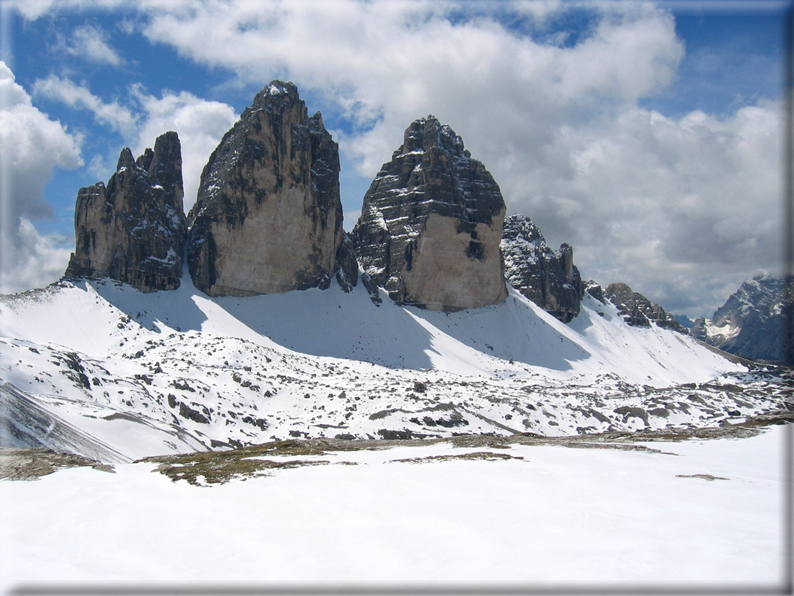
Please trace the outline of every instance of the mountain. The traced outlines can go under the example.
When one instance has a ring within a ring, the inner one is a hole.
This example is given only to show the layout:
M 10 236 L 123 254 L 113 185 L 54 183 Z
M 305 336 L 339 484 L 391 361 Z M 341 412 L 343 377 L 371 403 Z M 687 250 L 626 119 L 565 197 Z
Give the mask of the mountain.
M 473 159 L 453 130 L 430 115 L 408 125 L 401 145 L 372 181 L 359 221 L 349 237 L 342 231 L 338 149 L 318 114 L 310 117 L 293 84 L 274 81 L 262 90 L 217 147 L 204 170 L 185 242 L 180 149 L 176 133 L 166 133 L 137 160 L 125 148 L 111 182 L 80 190 L 76 210 L 77 247 L 65 280 L 42 289 L 0 299 L 0 445 L 52 448 L 106 461 L 126 461 L 146 456 L 229 448 L 295 438 L 372 439 L 444 438 L 459 435 L 570 435 L 726 425 L 763 413 L 793 408 L 784 373 L 771 368 L 745 366 L 681 333 L 679 324 L 660 307 L 624 284 L 583 284 L 568 244 L 553 252 L 529 217 L 508 217 L 499 187 L 481 162 Z M 175 269 L 185 248 L 188 262 Z
M 339 162 L 338 147 L 324 127 L 321 113 L 309 116 L 294 84 L 275 80 L 256 95 L 251 106 L 245 109 L 239 121 L 228 131 L 212 154 L 202 174 L 196 203 L 189 214 L 188 264 L 195 286 L 211 296 L 229 295 L 240 296 L 328 286 L 337 269 L 337 253 L 343 245 L 342 208 L 339 193 Z
M 584 295 L 584 285 L 578 270 L 573 263 L 573 249 L 567 244 L 563 243 L 557 251 L 553 251 L 546 243 L 541 231 L 528 217 L 520 215 L 508 215 L 505 220 L 500 248 L 504 259 L 505 275 L 507 281 L 526 297 L 563 322 L 569 322 L 579 314 L 580 303 Z
M 698 318 L 691 332 L 694 337 L 727 352 L 746 358 L 765 361 L 794 363 L 791 357 L 786 360 L 786 347 L 785 336 L 787 325 L 786 313 L 791 306 L 794 295 L 794 278 L 775 278 L 768 275 L 760 275 L 744 282 L 734 294 L 730 296 L 724 305 L 716 310 L 710 319 Z
M 129 148 L 123 148 L 115 171 L 106 186 L 101 182 L 79 190 L 75 210 L 75 226 L 76 246 L 65 275 L 71 278 L 108 278 L 128 283 L 143 291 L 152 291 L 173 289 L 179 286 L 182 269 L 183 246 L 187 229 L 183 206 L 183 186 L 181 164 L 181 146 L 176 132 L 167 132 L 156 139 L 154 150 L 148 149 L 135 160 Z
M 499 247 L 505 213 L 505 205 L 499 187 L 482 163 L 472 158 L 458 135 L 448 126 L 431 116 L 414 121 L 405 131 L 403 143 L 382 167 L 365 195 L 361 215 L 351 234 L 358 260 L 367 276 L 376 285 L 386 289 L 390 298 L 398 304 L 411 304 L 434 310 L 454 311 L 500 303 L 507 295 Z
M 660 327 L 674 330 L 686 334 L 687 330 L 671 315 L 666 312 L 661 306 L 651 301 L 640 293 L 635 292 L 625 283 L 617 282 L 609 285 L 603 293 L 604 297 L 617 307 L 624 319 L 629 325 L 638 326 L 648 326 L 652 323 Z

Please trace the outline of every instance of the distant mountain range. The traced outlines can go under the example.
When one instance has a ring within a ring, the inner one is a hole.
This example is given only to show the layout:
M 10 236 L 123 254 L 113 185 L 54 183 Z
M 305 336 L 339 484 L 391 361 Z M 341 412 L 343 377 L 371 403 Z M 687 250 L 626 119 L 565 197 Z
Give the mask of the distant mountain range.
M 794 364 L 791 354 L 787 355 L 786 331 L 789 323 L 788 318 L 794 297 L 794 278 L 775 278 L 768 275 L 760 275 L 743 283 L 735 293 L 731 295 L 724 305 L 716 310 L 710 319 L 700 317 L 693 322 L 691 332 L 692 336 L 724 351 L 749 359 Z

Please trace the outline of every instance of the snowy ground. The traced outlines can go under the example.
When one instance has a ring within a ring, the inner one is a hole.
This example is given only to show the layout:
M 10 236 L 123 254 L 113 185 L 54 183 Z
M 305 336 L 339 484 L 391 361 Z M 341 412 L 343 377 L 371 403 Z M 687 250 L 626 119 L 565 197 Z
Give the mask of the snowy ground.
M 290 586 L 294 589 L 427 587 L 553 589 L 708 590 L 712 593 L 782 589 L 783 560 L 783 439 L 793 426 L 773 426 L 754 437 L 643 443 L 644 451 L 540 445 L 454 447 L 451 442 L 286 458 L 329 463 L 271 470 L 266 474 L 202 488 L 156 473 L 154 463 L 117 464 L 114 473 L 83 467 L 63 470 L 34 481 L 0 481 L 0 524 L 2 528 L 1 590 L 50 589 L 79 586 L 202 588 Z

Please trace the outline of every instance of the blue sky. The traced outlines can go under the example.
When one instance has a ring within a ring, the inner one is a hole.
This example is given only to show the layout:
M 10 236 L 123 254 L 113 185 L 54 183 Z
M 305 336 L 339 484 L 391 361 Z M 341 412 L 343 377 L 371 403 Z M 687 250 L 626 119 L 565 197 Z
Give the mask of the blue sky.
M 7 175 L 3 193 L 2 291 L 18 291 L 52 282 L 61 275 L 73 245 L 73 210 L 77 189 L 111 177 L 121 148 L 129 145 L 137 155 L 165 130 L 176 129 L 182 138 L 187 210 L 194 203 L 199 174 L 210 152 L 259 89 L 276 77 L 295 81 L 310 113 L 319 110 L 340 146 L 342 165 L 340 180 L 347 229 L 352 228 L 372 177 L 398 146 L 410 121 L 432 113 L 451 126 L 499 182 L 510 212 L 527 214 L 538 224 L 552 247 L 568 241 L 584 277 L 605 284 L 622 280 L 673 312 L 708 316 L 744 280 L 762 271 L 779 272 L 781 191 L 781 51 L 784 2 L 485 2 L 360 2 L 344 0 L 287 3 L 246 0 L 26 1 L 3 0 L 0 150 Z

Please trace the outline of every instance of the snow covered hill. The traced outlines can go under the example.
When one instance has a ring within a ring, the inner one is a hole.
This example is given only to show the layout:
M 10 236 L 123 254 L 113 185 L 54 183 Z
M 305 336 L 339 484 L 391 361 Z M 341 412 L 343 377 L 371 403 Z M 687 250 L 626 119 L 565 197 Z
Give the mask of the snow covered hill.
M 362 285 L 347 294 L 334 283 L 331 288 L 248 297 L 210 298 L 194 288 L 187 274 L 178 290 L 145 294 L 124 284 L 107 281 L 60 282 L 47 288 L 0 299 L 0 377 L 6 390 L 0 392 L 3 445 L 29 445 L 34 432 L 27 428 L 18 406 L 24 399 L 85 434 L 105 449 L 128 458 L 234 446 L 292 437 L 379 438 L 440 437 L 469 433 L 557 435 L 679 426 L 712 426 L 784 407 L 785 384 L 771 372 L 751 372 L 688 337 L 654 326 L 642 328 L 627 326 L 614 307 L 586 296 L 579 316 L 566 326 L 512 289 L 507 300 L 499 305 L 453 313 L 433 312 L 393 304 L 387 297 L 376 306 Z

